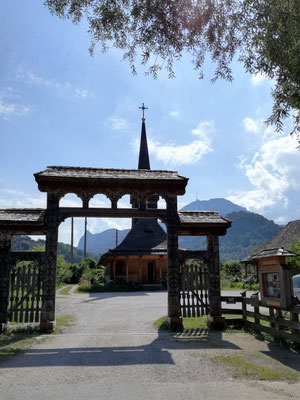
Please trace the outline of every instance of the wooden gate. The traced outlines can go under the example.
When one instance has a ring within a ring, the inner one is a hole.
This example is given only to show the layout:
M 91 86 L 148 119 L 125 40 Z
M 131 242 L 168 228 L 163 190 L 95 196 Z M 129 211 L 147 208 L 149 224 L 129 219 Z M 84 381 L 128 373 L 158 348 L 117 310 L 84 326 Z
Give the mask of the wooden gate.
M 181 313 L 182 317 L 199 317 L 208 314 L 209 309 L 208 300 L 208 278 L 207 267 L 203 265 L 191 264 L 193 265 L 183 265 L 181 269 L 181 281 L 180 293 Z
M 42 305 L 42 278 L 41 267 L 34 264 L 25 265 L 12 268 L 10 279 L 10 293 L 9 316 L 9 321 L 24 323 L 40 322 L 40 316 Z

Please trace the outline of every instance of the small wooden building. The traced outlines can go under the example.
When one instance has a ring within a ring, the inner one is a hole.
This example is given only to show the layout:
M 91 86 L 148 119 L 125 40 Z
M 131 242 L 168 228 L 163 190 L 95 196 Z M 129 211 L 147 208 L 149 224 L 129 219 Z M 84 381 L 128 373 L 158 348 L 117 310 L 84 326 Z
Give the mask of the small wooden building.
M 101 257 L 100 264 L 106 266 L 106 276 L 113 280 L 123 280 L 127 282 L 131 282 L 145 284 L 151 284 L 160 283 L 167 272 L 167 250 L 166 233 L 157 222 L 155 219 L 139 219 L 134 225 L 122 242 L 115 248 L 109 251 Z

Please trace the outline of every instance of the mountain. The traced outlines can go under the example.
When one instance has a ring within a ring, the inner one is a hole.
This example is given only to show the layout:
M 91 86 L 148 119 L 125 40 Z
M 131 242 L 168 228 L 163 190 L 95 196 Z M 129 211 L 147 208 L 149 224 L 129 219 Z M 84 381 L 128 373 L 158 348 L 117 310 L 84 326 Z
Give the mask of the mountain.
M 279 231 L 282 227 L 267 219 L 261 215 L 247 211 L 247 209 L 222 198 L 218 198 L 204 201 L 197 200 L 185 206 L 180 210 L 197 211 L 217 211 L 223 216 L 232 220 L 232 227 L 228 229 L 227 234 L 220 238 L 220 252 L 221 260 L 237 259 L 241 259 L 245 257 L 254 249 L 259 246 Z M 116 233 L 115 229 L 109 229 L 96 234 L 87 233 L 87 250 L 97 254 L 102 254 L 115 247 L 116 243 Z M 188 236 L 179 238 L 179 244 L 182 248 L 191 249 L 206 249 L 206 237 L 194 237 Z M 118 231 L 119 238 L 118 242 L 120 243 L 129 231 L 129 229 Z M 79 242 L 78 248 L 83 249 L 84 238 L 82 237 Z
M 109 229 L 102 232 L 93 234 L 87 231 L 87 250 L 94 253 L 98 255 L 106 253 L 109 249 L 113 249 L 116 245 L 116 229 Z M 129 228 L 124 230 L 118 230 L 118 243 L 120 243 L 125 237 L 129 231 Z M 82 236 L 79 241 L 77 248 L 82 250 L 84 247 L 84 236 Z
M 250 212 L 240 211 L 227 214 L 226 217 L 232 221 L 232 226 L 227 231 L 226 235 L 220 237 L 220 256 L 222 261 L 235 259 L 243 259 L 252 251 L 278 232 L 282 227 L 267 219 L 261 215 Z M 179 243 L 181 247 L 195 250 L 198 249 L 205 249 L 206 245 L 206 241 L 205 237 L 198 237 L 187 236 L 179 238 Z
M 281 230 L 282 226 L 277 224 L 272 221 L 267 219 L 261 215 L 256 213 L 239 211 L 227 214 L 226 218 L 232 220 L 232 227 L 227 232 L 225 236 L 220 237 L 220 251 L 222 260 L 237 259 L 243 259 L 252 251 L 274 235 Z
M 26 251 L 30 250 L 37 245 L 45 245 L 45 240 L 42 239 L 34 240 L 27 236 L 15 235 L 17 236 L 13 236 L 12 245 L 12 250 L 17 251 Z M 58 254 L 63 255 L 65 260 L 71 262 L 71 246 L 62 242 L 58 242 Z M 73 250 L 73 263 L 79 263 L 83 258 L 84 254 L 83 250 L 78 249 L 74 247 Z M 98 257 L 97 251 L 96 253 L 91 252 L 87 252 L 87 257 L 94 258 L 96 261 Z
M 231 202 L 231 201 L 227 200 L 223 198 L 214 198 L 216 199 L 204 200 L 197 200 L 183 207 L 180 211 L 217 211 L 221 214 L 219 215 L 225 216 L 230 213 L 242 211 L 247 212 L 247 209 Z

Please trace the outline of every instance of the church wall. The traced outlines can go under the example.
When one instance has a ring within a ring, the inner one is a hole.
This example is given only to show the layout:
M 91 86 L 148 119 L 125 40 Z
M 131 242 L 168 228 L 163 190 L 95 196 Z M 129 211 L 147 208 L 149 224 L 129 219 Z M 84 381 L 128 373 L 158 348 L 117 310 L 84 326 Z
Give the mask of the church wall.
M 161 283 L 161 277 L 167 273 L 167 256 L 157 256 L 146 255 L 142 256 L 129 256 L 125 257 L 123 256 L 115 257 L 111 262 L 111 279 L 119 278 L 115 275 L 116 270 L 115 267 L 117 261 L 122 260 L 126 263 L 126 270 L 125 274 L 119 277 L 120 278 L 130 282 L 134 282 L 144 284 L 148 284 L 148 264 L 153 262 L 154 266 L 154 283 Z

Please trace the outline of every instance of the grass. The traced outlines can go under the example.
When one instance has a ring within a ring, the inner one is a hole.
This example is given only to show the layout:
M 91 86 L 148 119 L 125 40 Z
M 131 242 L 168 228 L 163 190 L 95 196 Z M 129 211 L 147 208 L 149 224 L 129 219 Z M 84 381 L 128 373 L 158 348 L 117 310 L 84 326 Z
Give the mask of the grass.
M 183 327 L 184 332 L 191 331 L 189 330 L 207 329 L 207 319 L 206 315 L 201 317 L 183 318 Z M 169 327 L 167 322 L 167 318 L 165 315 L 154 321 L 154 326 L 160 331 L 165 330 L 169 330 Z M 240 319 L 241 317 L 242 316 L 235 315 L 231 315 L 227 314 L 229 315 L 225 315 L 225 319 L 233 319 L 231 318 Z
M 0 336 L 0 363 L 6 361 L 11 357 L 27 349 L 32 345 L 41 341 L 37 338 L 38 334 L 37 332 L 33 332 L 30 334 L 18 333 L 13 333 L 5 335 Z
M 136 291 L 136 286 L 125 283 L 120 283 L 108 282 L 110 283 L 102 284 L 95 284 L 91 286 L 84 286 L 80 285 L 76 290 L 75 292 L 91 293 L 112 292 L 129 292 Z
M 54 334 L 57 333 L 59 333 L 65 328 L 73 326 L 75 324 L 76 320 L 75 316 L 71 315 L 64 315 L 60 316 L 56 316 L 56 328 Z
M 234 376 L 237 377 L 260 380 L 277 380 L 275 381 L 284 380 L 290 380 L 294 381 L 300 379 L 300 373 L 295 373 L 291 371 L 287 368 L 277 367 L 273 367 L 271 368 L 267 366 L 258 365 L 254 362 L 235 355 L 218 355 L 212 358 L 212 360 L 217 363 L 231 368 L 234 372 Z M 268 360 L 266 357 L 266 363 Z
M 203 317 L 193 318 L 183 318 L 183 321 L 184 331 L 189 331 L 193 329 L 206 329 L 207 327 L 207 318 L 208 317 L 204 316 Z M 154 326 L 160 331 L 164 331 L 169 330 L 169 328 L 166 316 L 163 316 L 154 322 Z
M 26 350 L 36 343 L 40 343 L 42 338 L 37 330 L 32 328 L 24 328 L 22 327 L 17 329 L 9 330 L 7 334 L 0 335 L 0 363 L 6 361 L 11 357 L 21 352 Z M 71 315 L 65 315 L 63 316 L 57 316 L 56 321 L 56 329 L 54 333 L 60 333 L 64 328 L 72 326 L 75 322 L 75 317 Z
M 62 289 L 59 290 L 58 294 L 61 295 L 69 295 L 70 293 L 70 291 L 74 285 L 70 284 L 63 286 Z
M 221 283 L 221 290 L 249 290 L 258 291 L 259 289 L 259 284 L 253 283 L 255 284 L 249 284 L 241 282 L 233 282 L 222 280 Z

